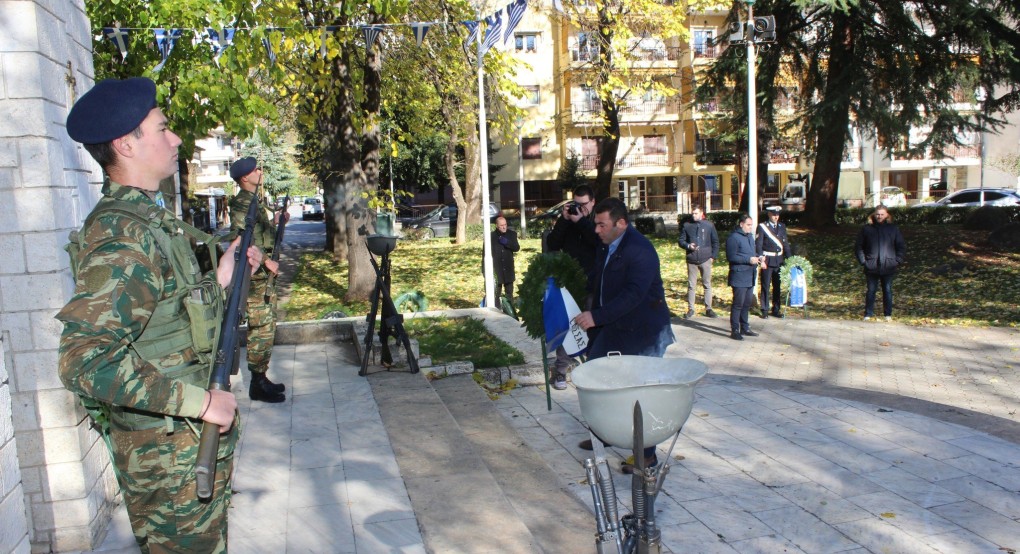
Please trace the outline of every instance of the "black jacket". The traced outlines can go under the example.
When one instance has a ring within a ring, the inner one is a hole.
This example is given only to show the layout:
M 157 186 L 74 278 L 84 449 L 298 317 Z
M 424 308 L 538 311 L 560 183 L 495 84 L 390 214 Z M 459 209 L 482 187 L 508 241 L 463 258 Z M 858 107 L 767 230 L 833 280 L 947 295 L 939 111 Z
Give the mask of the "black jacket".
M 786 258 L 792 256 L 791 247 L 788 238 L 786 226 L 782 223 L 778 222 L 775 228 L 771 227 L 768 222 L 761 222 L 756 229 L 756 251 L 758 256 L 766 255 L 766 262 L 768 267 L 781 267 Z M 777 244 L 762 228 L 768 228 L 769 232 L 781 243 Z M 764 254 L 767 252 L 781 252 L 780 255 Z
M 593 273 L 596 254 L 601 242 L 595 231 L 593 213 L 580 219 L 576 223 L 560 216 L 546 239 L 549 252 L 563 251 L 576 260 L 590 279 Z
M 713 223 L 705 219 L 695 222 L 689 222 L 684 224 L 678 239 L 678 244 L 686 253 L 686 262 L 694 264 L 701 264 L 711 259 L 718 258 L 720 243 L 718 235 Z M 698 248 L 692 248 L 695 244 Z
M 515 279 L 514 253 L 520 250 L 520 246 L 515 231 L 508 229 L 505 233 L 501 233 L 497 230 L 492 231 L 491 241 L 493 252 L 493 272 L 497 283 L 513 283 Z M 501 238 L 506 238 L 504 245 L 500 240 Z
M 905 241 L 897 226 L 890 223 L 869 223 L 862 228 L 857 238 L 855 249 L 856 256 L 859 262 L 863 267 L 866 274 L 889 275 L 894 273 L 905 260 L 906 248 Z

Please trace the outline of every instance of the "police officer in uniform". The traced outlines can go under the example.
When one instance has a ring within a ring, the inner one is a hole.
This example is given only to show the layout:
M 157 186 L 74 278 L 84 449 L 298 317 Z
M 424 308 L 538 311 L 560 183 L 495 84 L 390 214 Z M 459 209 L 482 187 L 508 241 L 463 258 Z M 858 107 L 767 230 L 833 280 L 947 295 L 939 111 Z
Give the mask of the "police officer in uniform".
M 270 291 L 270 273 L 279 274 L 279 263 L 270 259 L 275 241 L 276 229 L 281 217 L 286 221 L 289 217 L 286 213 L 280 212 L 271 222 L 261 205 L 257 213 L 253 243 L 267 253 L 263 263 L 252 276 L 246 305 L 248 326 L 247 343 L 247 363 L 251 376 L 249 384 L 249 399 L 279 404 L 285 400 L 285 385 L 274 383 L 268 379 L 267 375 L 275 336 L 276 318 L 275 308 L 277 297 L 274 285 Z M 263 179 L 263 172 L 253 157 L 245 157 L 234 162 L 230 169 L 230 176 L 238 183 L 240 190 L 229 202 L 229 207 L 232 231 L 243 232 L 248 209 Z
M 780 220 L 781 206 L 772 206 L 766 209 L 767 215 L 767 221 L 759 224 L 756 236 L 756 249 L 758 256 L 764 257 L 765 262 L 761 269 L 761 286 L 760 297 L 761 317 L 767 319 L 770 313 L 770 296 L 769 291 L 771 286 L 771 315 L 778 318 L 783 318 L 780 284 L 780 270 L 786 258 L 790 256 L 790 244 L 788 238 L 786 226 Z
M 212 244 L 215 239 L 178 220 L 160 204 L 159 182 L 177 172 L 180 138 L 169 129 L 166 118 L 157 106 L 155 84 L 147 78 L 101 81 L 74 104 L 65 123 L 69 137 L 83 145 L 110 179 L 103 187 L 103 196 L 67 247 L 76 284 L 72 298 L 56 316 L 64 325 L 59 348 L 59 375 L 65 387 L 77 394 L 98 425 L 109 448 L 135 536 L 142 552 L 226 552 L 232 452 L 237 438 L 236 399 L 229 391 L 206 390 L 211 372 L 215 330 L 221 324 L 225 289 L 230 284 L 237 239 L 220 259 L 217 270 L 203 275 L 189 238 Z M 207 502 L 198 501 L 194 471 L 202 422 L 218 425 L 222 431 L 213 498 Z M 256 268 L 261 262 L 261 253 L 253 247 L 245 254 Z

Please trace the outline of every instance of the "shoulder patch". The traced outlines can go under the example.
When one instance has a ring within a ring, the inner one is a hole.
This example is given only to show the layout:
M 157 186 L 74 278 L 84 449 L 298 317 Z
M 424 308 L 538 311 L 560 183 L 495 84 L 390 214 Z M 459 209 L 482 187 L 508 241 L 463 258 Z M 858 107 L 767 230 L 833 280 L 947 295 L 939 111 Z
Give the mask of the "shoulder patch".
M 100 265 L 91 267 L 85 270 L 78 280 L 77 292 L 86 292 L 93 293 L 98 291 L 112 279 L 112 270 L 110 266 L 106 265 Z

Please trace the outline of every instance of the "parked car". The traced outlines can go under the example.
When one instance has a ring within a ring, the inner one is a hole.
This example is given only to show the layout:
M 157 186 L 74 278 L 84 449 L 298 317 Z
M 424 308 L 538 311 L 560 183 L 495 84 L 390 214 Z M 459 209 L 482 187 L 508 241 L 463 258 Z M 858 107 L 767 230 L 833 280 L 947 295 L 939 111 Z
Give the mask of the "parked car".
M 452 236 L 455 232 L 455 228 L 457 221 L 457 209 L 456 204 L 449 204 L 435 208 L 424 216 L 404 224 L 404 228 L 414 230 L 421 229 L 425 229 L 426 236 L 430 238 Z M 489 203 L 489 215 L 492 220 L 501 213 L 496 203 Z
M 935 206 L 962 207 L 980 206 L 982 192 L 984 196 L 984 205 L 999 206 L 1011 206 L 1020 205 L 1020 193 L 1013 189 L 993 188 L 971 188 L 954 192 L 937 201 L 917 204 L 913 207 L 931 207 Z
M 553 221 L 561 215 L 563 206 L 569 204 L 573 200 L 564 200 L 547 209 L 542 211 L 537 215 L 528 219 L 528 223 L 544 221 Z
M 310 198 L 305 198 L 302 207 L 302 220 L 316 219 L 320 220 L 324 220 L 324 211 L 321 199 L 314 197 L 308 197 Z
M 900 187 L 894 186 L 887 186 L 882 188 L 879 193 L 871 193 L 865 203 L 866 206 L 874 207 L 881 204 L 887 207 L 902 207 L 907 205 L 906 194 Z

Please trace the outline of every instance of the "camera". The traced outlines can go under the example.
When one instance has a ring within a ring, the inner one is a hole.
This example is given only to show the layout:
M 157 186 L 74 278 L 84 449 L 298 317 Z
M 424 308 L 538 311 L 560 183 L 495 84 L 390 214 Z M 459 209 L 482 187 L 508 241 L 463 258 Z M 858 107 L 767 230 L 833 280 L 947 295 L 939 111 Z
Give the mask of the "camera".
M 570 202 L 567 206 L 567 210 L 570 215 L 579 215 L 579 205 L 575 202 Z

